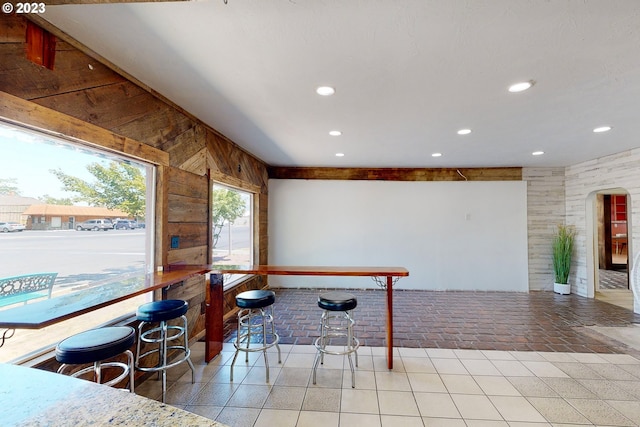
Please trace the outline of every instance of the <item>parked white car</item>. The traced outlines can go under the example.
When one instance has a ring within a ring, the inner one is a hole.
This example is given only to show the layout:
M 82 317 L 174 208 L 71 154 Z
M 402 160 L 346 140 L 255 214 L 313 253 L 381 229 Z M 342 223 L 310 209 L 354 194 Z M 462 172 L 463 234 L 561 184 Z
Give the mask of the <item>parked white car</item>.
M 26 228 L 25 225 L 21 224 L 17 222 L 0 222 L 0 231 L 7 233 L 8 232 L 18 231 L 19 232 L 23 231 Z
M 84 231 L 89 230 L 98 231 L 100 230 L 105 231 L 113 229 L 113 222 L 109 219 L 92 219 L 76 224 L 76 231 Z

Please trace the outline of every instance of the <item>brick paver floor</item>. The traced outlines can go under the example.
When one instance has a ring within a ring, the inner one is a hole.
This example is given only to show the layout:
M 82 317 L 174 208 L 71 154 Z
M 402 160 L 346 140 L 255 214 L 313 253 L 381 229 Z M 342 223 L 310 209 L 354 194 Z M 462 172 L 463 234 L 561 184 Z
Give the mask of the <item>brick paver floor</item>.
M 394 347 L 460 349 L 602 353 L 634 353 L 626 346 L 593 331 L 586 326 L 607 326 L 624 327 L 640 322 L 640 316 L 630 311 L 604 302 L 575 295 L 558 295 L 551 292 L 533 292 L 529 293 L 450 291 L 394 290 Z M 318 328 L 321 311 L 317 305 L 317 295 L 327 289 L 273 289 L 276 293 L 275 322 L 282 344 L 310 345 L 318 335 Z M 355 331 L 362 345 L 374 347 L 386 346 L 386 299 L 384 290 L 348 290 L 358 298 L 358 305 L 354 314 L 356 321 Z M 235 318 L 226 324 L 226 341 L 231 341 L 235 332 Z

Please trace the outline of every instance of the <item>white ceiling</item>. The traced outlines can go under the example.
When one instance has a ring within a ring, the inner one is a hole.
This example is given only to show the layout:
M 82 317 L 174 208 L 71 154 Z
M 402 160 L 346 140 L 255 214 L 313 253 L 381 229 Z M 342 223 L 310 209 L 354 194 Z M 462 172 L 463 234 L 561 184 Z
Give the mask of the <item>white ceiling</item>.
M 431 167 L 566 166 L 640 146 L 640 0 L 227 0 L 188 2 L 47 6 L 44 18 L 273 166 Z M 533 89 L 517 94 L 507 92 L 508 85 L 523 80 L 535 80 Z M 319 84 L 336 87 L 336 95 L 321 98 L 314 92 Z M 614 127 L 609 133 L 595 134 L 592 129 L 605 124 Z M 461 127 L 473 129 L 466 137 L 455 134 Z M 344 132 L 340 137 L 328 136 L 334 128 Z M 536 149 L 546 152 L 541 156 L 531 156 Z M 439 151 L 443 157 L 430 156 Z

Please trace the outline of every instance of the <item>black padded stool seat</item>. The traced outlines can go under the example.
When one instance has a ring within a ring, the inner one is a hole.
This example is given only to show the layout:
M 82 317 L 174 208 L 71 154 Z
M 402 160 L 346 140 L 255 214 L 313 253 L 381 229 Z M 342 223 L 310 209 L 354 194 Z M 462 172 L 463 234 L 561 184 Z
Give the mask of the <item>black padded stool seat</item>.
M 349 293 L 340 291 L 332 291 L 321 294 L 318 298 L 318 306 L 324 310 L 335 311 L 349 311 L 355 309 L 357 306 L 357 300 L 355 296 Z
M 70 364 L 82 364 L 89 363 L 110 358 L 122 353 L 132 347 L 135 341 L 135 329 L 128 326 L 114 326 L 94 329 L 79 333 L 63 340 L 56 346 L 55 353 L 56 360 L 61 363 Z
M 188 309 L 188 303 L 183 300 L 160 300 L 144 304 L 138 307 L 136 314 L 138 320 L 146 322 L 159 322 L 178 318 L 186 313 Z
M 92 372 L 94 382 L 101 383 L 103 367 L 122 369 L 121 374 L 104 383 L 104 385 L 114 386 L 129 376 L 129 391 L 134 393 L 134 356 L 130 349 L 134 344 L 136 336 L 135 328 L 127 326 L 113 326 L 93 329 L 73 335 L 59 342 L 55 350 L 55 359 L 62 364 L 57 371 L 60 375 L 71 365 L 93 364 L 91 366 L 77 370 L 69 375 L 73 377 L 82 377 L 86 374 Z M 127 356 L 127 363 L 116 361 L 102 362 L 122 354 Z
M 240 308 L 246 308 L 250 309 L 259 308 L 263 308 L 271 305 L 275 303 L 275 294 L 273 291 L 263 290 L 251 290 L 240 293 L 236 297 L 236 305 Z

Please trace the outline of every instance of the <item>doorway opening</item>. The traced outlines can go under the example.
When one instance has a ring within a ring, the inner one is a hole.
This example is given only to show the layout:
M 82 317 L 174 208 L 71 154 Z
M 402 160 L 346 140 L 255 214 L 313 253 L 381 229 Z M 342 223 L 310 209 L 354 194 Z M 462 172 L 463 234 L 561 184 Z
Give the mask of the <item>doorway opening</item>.
M 628 193 L 621 189 L 605 191 L 597 194 L 595 198 L 596 222 L 595 236 L 597 241 L 594 260 L 596 273 L 594 283 L 594 298 L 633 310 L 633 295 L 629 286 L 629 255 L 630 228 L 627 215 L 630 202 Z

